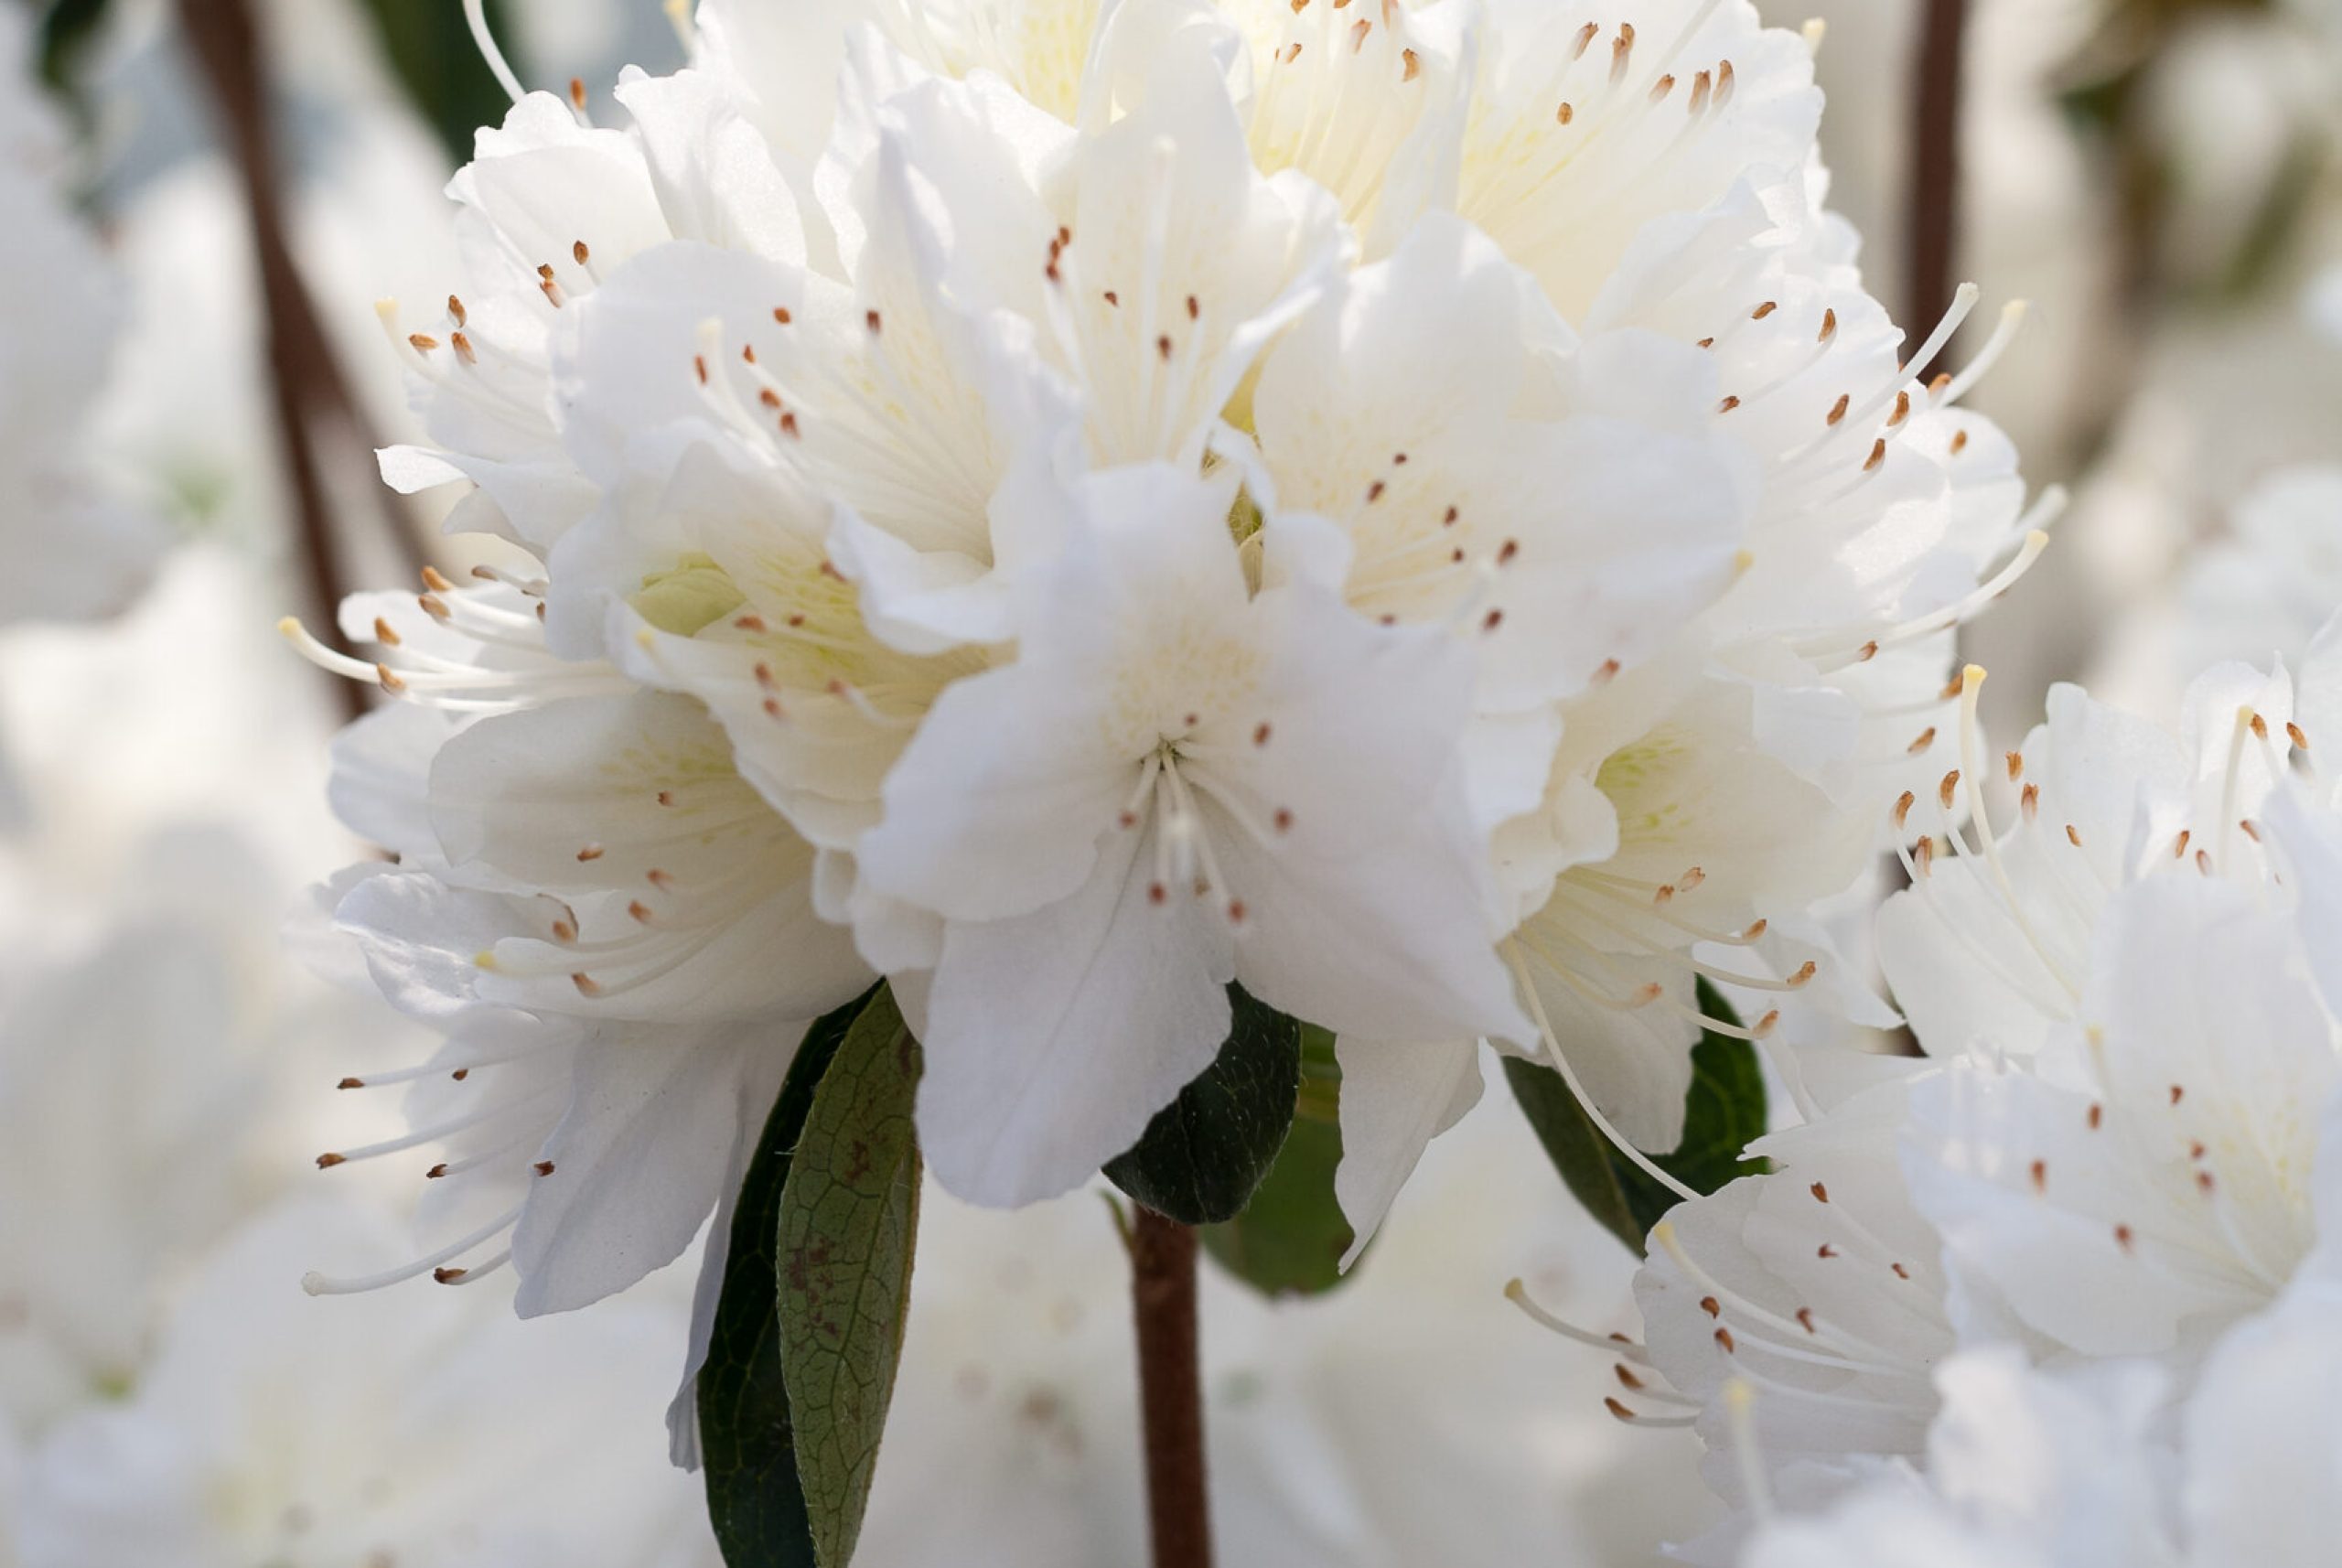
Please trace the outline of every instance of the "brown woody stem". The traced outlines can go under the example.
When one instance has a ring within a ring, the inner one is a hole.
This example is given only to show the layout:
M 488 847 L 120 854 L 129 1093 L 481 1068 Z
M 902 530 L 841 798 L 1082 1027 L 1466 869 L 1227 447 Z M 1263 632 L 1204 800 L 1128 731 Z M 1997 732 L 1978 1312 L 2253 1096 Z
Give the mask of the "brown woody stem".
M 1154 1568 L 1209 1568 L 1213 1559 L 1208 1494 L 1198 1306 L 1198 1240 L 1195 1230 L 1137 1205 L 1130 1242 L 1144 1450 Z

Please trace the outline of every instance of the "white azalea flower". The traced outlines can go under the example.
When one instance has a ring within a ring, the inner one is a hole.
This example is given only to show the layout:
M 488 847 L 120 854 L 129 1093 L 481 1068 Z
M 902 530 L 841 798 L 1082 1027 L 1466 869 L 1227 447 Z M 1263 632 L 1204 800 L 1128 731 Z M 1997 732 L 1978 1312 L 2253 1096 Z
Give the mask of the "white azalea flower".
M 14 566 L 0 587 L 0 623 L 27 618 L 75 618 L 115 611 L 132 596 L 163 538 L 152 521 L 107 497 L 88 470 L 82 444 L 91 409 L 103 390 L 123 312 L 119 283 L 84 223 L 70 209 L 66 141 L 35 74 L 32 18 L 12 13 L 0 25 L 0 221 L 11 237 L 0 263 L 0 291 L 17 305 L 0 317 L 0 538 Z
M 2162 1387 L 2152 1368 L 2122 1365 L 2061 1380 L 2034 1371 L 2013 1351 L 1972 1351 L 1947 1363 L 1939 1373 L 1945 1407 L 1929 1436 L 1926 1479 L 1899 1466 L 1880 1466 L 1875 1477 L 1824 1512 L 1763 1524 L 1738 1562 L 1744 1568 L 1845 1568 L 1885 1563 L 1935 1568 L 2124 1568 L 2141 1564 L 2175 1568 L 2186 1560 L 2175 1550 L 2160 1473 L 2167 1465 L 2150 1429 Z M 2214 1555 L 2203 1563 L 2237 1561 Z
M 1891 1464 L 1827 1509 L 1763 1521 L 1740 1563 L 1744 1568 L 1852 1568 L 1886 1562 L 1949 1568 L 2124 1568 L 2142 1563 L 2190 1568 L 2307 1568 L 2330 1557 L 2335 1529 L 2337 1378 L 2342 1378 L 2342 1346 L 2331 1279 L 2302 1283 L 2275 1308 L 2229 1332 L 2213 1356 L 2201 1389 L 2174 1420 L 2163 1407 L 2168 1391 L 2153 1365 L 2119 1361 L 2056 1374 L 2033 1369 L 2009 1349 L 1966 1351 L 1939 1371 L 1945 1406 L 1929 1438 L 1927 1477 Z
M 1887 901 L 1878 919 L 1879 960 L 1897 999 L 1929 1053 L 2029 1055 L 2075 1014 L 2090 973 L 2092 939 L 2111 896 L 2140 878 L 2218 876 L 2258 885 L 2270 869 L 2255 818 L 2309 734 L 2294 718 L 2294 683 L 2281 666 L 2269 674 L 2238 664 L 2208 670 L 2191 688 L 2181 734 L 2094 702 L 2077 686 L 2052 689 L 2046 720 L 2018 750 L 1994 756 L 1973 717 L 1982 672 L 1971 670 L 1961 712 L 1959 767 L 1925 791 L 1907 791 L 1891 811 L 1896 827 L 1922 835 L 1905 857 L 1914 886 Z M 2018 790 L 2016 807 L 1998 831 L 1988 809 L 1962 830 L 1951 811 L 1974 804 L 1995 773 Z M 2318 703 L 2335 678 L 2331 658 L 2304 671 L 2304 701 Z
M 2196 668 L 2221 660 L 2265 660 L 2273 654 L 2296 664 L 2342 598 L 2342 468 L 2311 466 L 2272 473 L 2236 505 L 2230 535 L 2199 551 L 2189 563 L 2179 585 L 2183 668 Z
M 326 1168 L 440 1145 L 423 1174 L 450 1189 L 427 1217 L 437 1240 L 406 1265 L 348 1278 L 313 1276 L 313 1291 L 372 1290 L 427 1273 L 450 1284 L 515 1264 L 522 1315 L 571 1310 L 626 1287 L 682 1254 L 713 1210 L 727 1215 L 757 1134 L 808 1024 L 872 983 L 846 932 L 812 911 L 813 851 L 738 774 L 721 728 L 688 699 L 639 689 L 607 665 L 567 663 L 548 655 L 531 593 L 502 582 L 460 591 L 434 573 L 423 596 L 360 596 L 343 610 L 347 635 L 380 643 L 385 662 L 373 666 L 324 650 L 294 628 L 313 659 L 406 698 L 347 731 L 337 759 L 336 802 L 353 829 L 400 852 L 400 866 L 360 868 L 336 889 L 338 922 L 359 940 L 378 985 L 403 1010 L 447 1030 L 448 1042 L 425 1066 L 350 1074 L 345 1088 L 412 1083 L 409 1133 L 321 1155 Z M 679 1454 L 692 1453 L 689 1394 L 711 1319 L 696 1321 L 677 1417 Z M 728 1230 L 719 1222 L 705 1266 L 720 1280 Z
M 286 1271 L 320 1253 L 354 1257 L 392 1244 L 393 1230 L 370 1208 L 313 1199 L 274 1210 L 223 1249 L 175 1306 L 152 1372 L 133 1398 L 71 1417 L 27 1458 L 17 1530 L 24 1568 L 97 1568 L 133 1561 L 174 1568 L 260 1562 L 301 1563 L 596 1564 L 697 1568 L 715 1561 L 693 1486 L 665 1469 L 625 1414 L 666 1378 L 667 1315 L 645 1308 L 604 1314 L 557 1331 L 522 1331 L 482 1294 L 325 1306 L 285 1288 Z
M 1270 1004 L 1341 1032 L 1428 1039 L 1459 1025 L 1466 1033 L 1525 1034 L 1488 940 L 1488 908 L 1456 761 L 1472 675 L 1470 658 L 1441 633 L 1376 627 L 1347 612 L 1289 523 L 1278 523 L 1272 552 L 1291 551 L 1292 581 L 1251 596 L 1226 522 L 1235 486 L 1141 467 L 1090 480 L 1090 515 L 1057 565 L 1031 582 L 1015 663 L 950 687 L 887 780 L 886 817 L 861 846 L 862 871 L 882 893 L 938 912 L 944 923 L 925 1029 L 929 1065 L 921 1087 L 923 1146 L 946 1184 L 981 1200 L 1014 1204 L 1064 1190 L 1135 1139 L 1151 1115 L 1209 1063 L 1228 1033 L 1227 982 L 1237 980 Z
M 2286 1287 L 2336 1211 L 2326 1112 L 2342 1079 L 2342 1045 L 2312 985 L 2299 972 L 2287 916 L 2257 908 L 2247 891 L 2196 877 L 2157 877 L 2120 896 L 2102 919 L 2078 1026 L 2059 1034 L 2030 1073 L 1962 1065 L 1917 1098 L 1910 1166 L 1913 1197 L 1942 1232 L 1948 1266 L 2054 1344 L 2086 1356 L 2160 1355 L 2184 1373 L 2221 1328 L 2267 1305 Z

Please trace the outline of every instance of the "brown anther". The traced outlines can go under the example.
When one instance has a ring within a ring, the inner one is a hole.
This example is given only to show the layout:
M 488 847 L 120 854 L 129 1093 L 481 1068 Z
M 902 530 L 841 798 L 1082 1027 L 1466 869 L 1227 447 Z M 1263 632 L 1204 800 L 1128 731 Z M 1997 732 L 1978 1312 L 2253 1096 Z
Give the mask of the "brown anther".
M 1660 76 L 1654 83 L 1649 94 L 1649 101 L 1653 103 L 1660 102 L 1671 92 L 1676 81 L 1675 77 L 1671 73 Z
M 570 977 L 575 989 L 582 994 L 589 998 L 598 996 L 601 993 L 601 987 L 590 975 L 583 972 L 572 972 Z
M 2082 842 L 2078 831 L 2073 824 L 2068 823 L 2065 829 L 2066 835 L 2072 845 L 2078 848 L 2081 847 Z
M 758 661 L 752 669 L 752 676 L 760 688 L 769 691 L 777 689 L 777 681 L 768 662 Z
M 1385 481 L 1378 479 L 1370 482 L 1366 492 L 1366 501 L 1370 504 L 1379 500 L 1386 491 L 1387 488 Z
M 1125 830 L 1135 827 L 1139 820 L 1136 813 L 1127 809 L 1119 813 L 1118 819 L 1119 826 Z
M 1595 22 L 1585 23 L 1576 36 L 1574 44 L 1573 59 L 1582 58 L 1595 38 L 1599 36 L 1600 25 Z
M 574 77 L 570 80 L 568 86 L 570 100 L 574 107 L 582 113 L 587 105 L 587 96 L 586 85 L 581 78 Z
M 1954 433 L 1949 446 L 1950 455 L 1956 457 L 1961 455 L 1970 444 L 1970 435 L 1967 429 L 1961 428 Z
M 2261 835 L 2254 822 L 2249 819 L 2239 821 L 2239 828 L 2248 839 L 2256 843 L 2261 843 Z
M 1280 807 L 1276 809 L 1273 815 L 1273 827 L 1279 832 L 1289 831 L 1293 824 L 1294 818 L 1291 810 Z
M 446 306 L 447 313 L 457 327 L 462 327 L 467 324 L 467 311 L 460 298 L 452 294 L 447 297 Z
M 1227 909 L 1228 918 L 1232 924 L 1241 924 L 1247 917 L 1247 907 L 1241 899 L 1230 901 Z
M 1931 747 L 1939 733 L 1935 726 L 1929 726 L 1912 741 L 1907 749 L 1908 755 L 1916 756 L 1923 754 Z
M 2175 1083 L 2169 1086 L 2168 1094 L 2170 1104 L 2175 1107 L 2182 1102 L 2185 1093 L 2184 1086 Z
M 1520 554 L 1520 545 L 1517 540 L 1507 539 L 1500 547 L 1496 557 L 1496 564 L 1499 566 L 1509 565 Z
M 423 333 L 409 334 L 407 340 L 412 348 L 421 353 L 427 353 L 436 349 L 440 346 L 437 339 Z
M 1159 907 L 1167 901 L 1167 889 L 1162 882 L 1156 881 L 1150 885 L 1148 894 L 1150 903 Z
M 752 612 L 736 618 L 732 624 L 736 628 L 753 634 L 763 634 L 768 628 L 767 623 L 759 616 Z
M 2094 1103 L 2089 1107 L 2086 1118 L 2087 1126 L 2092 1131 L 2097 1131 L 2101 1127 L 2103 1117 L 2103 1109 L 2101 1105 Z
M 1897 427 L 1907 420 L 1910 413 L 1911 402 L 1908 392 L 1898 392 L 1893 411 L 1887 423 L 1889 428 Z
M 1794 1315 L 1795 1318 L 1810 1336 L 1817 1333 L 1812 1312 L 1810 1307 L 1799 1307 Z
M 591 253 L 587 242 L 580 239 L 574 242 L 572 249 L 573 259 L 576 265 L 584 267 L 589 264 Z
M 639 899 L 628 902 L 628 915 L 640 925 L 651 925 L 653 918 L 651 910 Z
M 1421 61 L 1417 52 L 1412 48 L 1406 48 L 1402 50 L 1402 82 L 1415 81 L 1420 74 Z
M 2133 1234 L 2131 1228 L 2126 1224 L 2118 1224 L 2114 1230 L 2114 1237 L 2119 1246 L 2128 1254 L 2133 1251 Z
M 1118 307 L 1119 304 L 1118 294 L 1114 291 L 1109 290 L 1104 292 L 1102 296 L 1104 300 L 1110 306 Z
M 1614 1363 L 1614 1373 L 1621 1385 L 1630 1391 L 1639 1391 L 1647 1386 L 1624 1362 Z
M 1908 1271 L 1901 1262 L 1896 1262 L 1890 1264 L 1891 1271 L 1900 1279 L 1907 1281 L 1910 1277 Z
M 565 944 L 574 942 L 577 936 L 577 929 L 574 923 L 566 919 L 556 919 L 550 928 L 551 933 L 557 941 Z
M 1481 630 L 1485 633 L 1494 633 L 1501 625 L 1504 618 L 1504 611 L 1500 608 L 1491 608 L 1483 619 Z
M 1614 81 L 1623 73 L 1627 66 L 1636 38 L 1636 30 L 1632 23 L 1622 23 L 1617 36 L 1613 44 L 1611 73 Z
M 450 335 L 450 341 L 459 359 L 467 366 L 476 366 L 478 360 L 468 338 L 463 331 L 457 331 Z
M 2287 735 L 2294 748 L 2306 752 L 2311 749 L 2309 740 L 2303 729 L 2295 723 L 2288 722 L 2285 726 Z
M 1961 770 L 1953 769 L 1946 774 L 1940 782 L 1938 790 L 1939 805 L 1948 811 L 1953 806 L 1961 776 Z
M 2265 741 L 2269 736 L 2269 726 L 2264 717 L 2256 712 L 2251 715 L 2250 726 L 2255 737 Z
M 2047 1170 L 2046 1162 L 2037 1158 L 2031 1162 L 2029 1172 L 2032 1185 L 2036 1194 L 2046 1193 L 2047 1178 Z
M 1800 988 L 1810 982 L 1818 972 L 1818 961 L 1808 960 L 1784 983 L 1792 989 Z
M 1863 467 L 1863 472 L 1867 473 L 1875 471 L 1885 463 L 1887 452 L 1887 444 L 1884 438 L 1875 440 L 1871 453 Z
M 1826 1261 L 1833 1259 L 1839 1255 L 1833 1245 L 1824 1242 L 1818 1247 L 1816 1255 L 1819 1260 Z
M 1712 1295 L 1703 1297 L 1699 1303 L 1699 1307 L 1713 1319 L 1720 1319 L 1721 1307 L 1716 1298 Z
M 1810 1185 L 1809 1191 L 1817 1201 L 1826 1204 L 1830 1201 L 1825 1183 L 1818 1180 Z
M 1264 721 L 1257 725 L 1252 736 L 1255 746 L 1265 746 L 1271 738 L 1273 732 L 1271 723 Z
M 534 1163 L 533 1169 L 539 1177 L 553 1176 L 556 1168 L 554 1162 L 547 1159 Z
M 663 892 L 671 892 L 675 881 L 671 875 L 661 869 L 654 867 L 646 872 L 646 880 L 653 886 Z
M 1778 301 L 1767 301 L 1759 305 L 1752 313 L 1751 320 L 1762 321 L 1777 311 L 1778 307 Z
M 1732 412 L 1741 406 L 1741 399 L 1735 395 L 1727 395 L 1719 403 L 1717 410 L 1719 414 Z
M 753 365 L 757 362 L 753 344 L 743 344 L 741 354 L 744 362 Z
M 1918 875 L 1923 878 L 1929 875 L 1934 856 L 1934 841 L 1932 837 L 1920 839 L 1914 848 L 1913 854 Z
M 2215 1189 L 2216 1184 L 2215 1179 L 2209 1172 L 2198 1172 L 2196 1181 L 2198 1191 L 2207 1196 L 2211 1195 Z
M 1842 393 L 1826 416 L 1825 424 L 1833 428 L 1843 421 L 1851 408 L 1851 393 Z
M 2178 859 L 2184 857 L 2191 838 L 2191 830 L 2183 829 L 2176 837 L 2173 853 L 2173 859 Z
M 2025 785 L 2021 794 L 2021 809 L 2025 821 L 2029 824 L 2036 821 L 2038 813 L 2039 797 L 2039 785 L 2029 782 Z
M 434 1269 L 433 1277 L 436 1283 L 443 1284 L 454 1284 L 466 1277 L 469 1271 L 461 1267 L 442 1267 Z
M 874 308 L 865 311 L 865 321 L 866 329 L 874 335 L 882 332 L 882 317 L 880 312 Z
M 694 355 L 693 362 L 695 375 L 699 383 L 704 386 L 709 383 L 710 377 L 706 360 L 704 355 Z
M 1719 1326 L 1714 1332 L 1714 1342 L 1728 1354 L 1736 1354 L 1736 1346 L 1735 1338 L 1728 1327 Z
M 1566 127 L 1572 124 L 1574 118 L 1574 112 L 1573 104 L 1567 102 L 1563 102 L 1558 106 L 1556 113 L 1556 121 L 1559 125 Z
M 1187 316 L 1190 320 L 1194 321 L 1199 319 L 1199 301 L 1196 295 L 1188 294 L 1184 300 Z
M 800 434 L 797 414 L 792 411 L 783 413 L 779 421 L 779 427 L 783 433 L 792 437 L 797 437 Z
M 1603 1402 L 1604 1406 L 1615 1418 L 1623 1423 L 1633 1423 L 1637 1419 L 1632 1411 L 1617 1398 L 1610 1396 L 1605 1396 Z
M 1875 658 L 1880 650 L 1880 644 L 1875 639 L 1864 643 L 1857 653 L 1857 662 L 1866 662 Z
M 793 319 L 792 314 L 787 306 L 776 306 L 772 312 L 772 318 L 777 324 L 784 326 L 790 325 Z
M 1891 821 L 1894 828 L 1900 832 L 1905 826 L 1909 813 L 1916 801 L 1915 792 L 1907 789 L 1898 798 L 1891 813 Z
M 1713 91 L 1714 80 L 1712 70 L 1703 70 L 1694 76 L 1687 113 L 1696 116 L 1706 107 Z
M 1762 937 L 1768 928 L 1768 919 L 1759 918 L 1745 929 L 1740 935 L 1744 941 L 1753 941 Z
M 444 1178 L 448 1173 L 450 1167 L 446 1162 L 433 1165 L 424 1174 L 426 1180 L 435 1180 Z
M 785 711 L 782 704 L 776 698 L 767 697 L 761 703 L 762 710 L 769 718 L 779 721 L 785 719 Z
M 1663 884 L 1657 888 L 1653 900 L 1654 906 L 1662 907 L 1671 902 L 1677 889 L 1671 884 Z
M 376 641 L 390 647 L 398 647 L 403 643 L 400 636 L 385 618 L 378 616 L 374 620 L 373 627 Z
M 596 842 L 582 847 L 575 853 L 575 859 L 582 863 L 591 862 L 601 858 L 606 852 L 603 846 Z
M 394 694 L 406 690 L 407 682 L 387 664 L 378 662 L 375 666 L 378 682 L 383 691 Z
M 1593 682 L 1597 685 L 1605 684 L 1616 678 L 1622 667 L 1618 660 L 1613 658 L 1606 660 L 1602 665 L 1597 668 L 1593 678 Z
M 1703 867 L 1695 865 L 1687 869 L 1677 880 L 1676 886 L 1680 891 L 1686 892 L 1692 891 L 1704 882 L 1705 875 Z
M 2199 848 L 2196 853 L 2196 860 L 2199 872 L 2207 876 L 2213 874 L 2213 863 L 2208 852 Z
M 1371 23 L 1362 17 L 1352 27 L 1349 34 L 1354 54 L 1360 52 L 1371 31 Z
M 346 1163 L 346 1156 L 337 1153 L 326 1153 L 316 1156 L 316 1165 L 318 1169 L 329 1169 Z
M 366 1087 L 363 1079 L 354 1077 L 346 1077 L 338 1081 L 337 1088 L 341 1090 L 346 1090 L 360 1089 Z

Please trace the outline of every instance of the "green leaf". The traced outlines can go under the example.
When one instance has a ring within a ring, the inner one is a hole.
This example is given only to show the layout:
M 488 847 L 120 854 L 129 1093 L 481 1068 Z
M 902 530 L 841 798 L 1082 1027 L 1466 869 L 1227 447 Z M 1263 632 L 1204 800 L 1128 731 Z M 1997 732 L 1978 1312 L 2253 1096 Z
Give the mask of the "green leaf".
M 730 1245 L 707 1360 L 697 1379 L 698 1412 L 709 1513 L 728 1568 L 816 1568 L 808 1506 L 799 1481 L 794 1434 L 781 1366 L 778 1273 L 780 1219 L 789 1169 L 821 1082 L 854 1021 L 873 1000 L 868 993 L 813 1024 L 800 1047 L 754 1153 L 731 1222 Z
M 1228 989 L 1231 1008 L 1230 1034 L 1212 1065 L 1152 1120 L 1137 1144 L 1105 1166 L 1104 1174 L 1132 1197 L 1172 1219 L 1194 1226 L 1229 1221 L 1241 1212 L 1272 1166 L 1293 1122 L 1300 1072 L 1301 1025 L 1231 984 Z
M 889 993 L 882 990 L 849 1029 L 816 1093 L 782 1192 L 779 1231 L 781 1367 L 795 1429 L 797 1471 L 811 1520 L 816 1558 L 822 1568 L 847 1568 L 861 1528 L 897 1372 L 908 1311 L 919 1208 L 920 1161 L 913 1129 L 913 1104 L 922 1058 Z
M 1230 1273 L 1268 1296 L 1318 1294 L 1336 1289 L 1348 1278 L 1338 1266 L 1355 1236 L 1335 1197 L 1334 1176 L 1343 1152 L 1338 1116 L 1340 1075 L 1331 1033 L 1316 1026 L 1302 1026 L 1301 1079 L 1293 1125 L 1268 1174 L 1242 1212 L 1232 1219 L 1203 1228 L 1203 1247 Z
M 70 90 L 81 54 L 99 36 L 109 14 L 108 0 L 52 0 L 39 21 L 38 51 L 39 70 L 43 81 L 53 89 Z
M 1676 1195 L 1628 1161 L 1595 1126 L 1558 1073 L 1537 1063 L 1508 1057 L 1503 1063 L 1512 1091 L 1565 1185 L 1593 1216 L 1637 1253 L 1643 1251 L 1649 1230 L 1679 1199 Z M 1673 1153 L 1653 1156 L 1655 1165 L 1699 1193 L 1712 1193 L 1740 1176 L 1763 1173 L 1766 1164 L 1741 1158 L 1746 1145 L 1767 1131 L 1767 1096 L 1756 1050 L 1750 1043 L 1708 1030 L 1694 1048 L 1682 1141 Z M 1703 979 L 1697 987 L 1701 1008 L 1712 1019 L 1737 1024 L 1730 1004 Z

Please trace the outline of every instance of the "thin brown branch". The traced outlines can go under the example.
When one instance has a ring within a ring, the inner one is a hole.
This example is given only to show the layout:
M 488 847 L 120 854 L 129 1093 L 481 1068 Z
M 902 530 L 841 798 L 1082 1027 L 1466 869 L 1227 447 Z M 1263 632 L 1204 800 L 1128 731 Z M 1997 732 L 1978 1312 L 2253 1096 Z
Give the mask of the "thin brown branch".
M 247 0 L 178 0 L 184 36 L 211 90 L 222 139 L 241 176 L 265 321 L 268 380 L 282 457 L 293 500 L 308 589 L 323 632 L 330 640 L 337 606 L 356 585 L 333 512 L 321 435 L 333 431 L 353 456 L 363 456 L 366 424 L 331 351 L 322 321 L 299 273 L 287 236 L 280 168 L 268 111 L 268 84 L 258 26 Z M 349 716 L 355 718 L 368 707 L 366 689 L 353 682 L 336 681 Z M 402 520 L 386 506 L 390 540 L 403 556 L 413 550 Z M 368 494 L 380 485 L 369 464 L 362 481 Z
M 1903 323 L 1917 338 L 1950 306 L 1955 288 L 1960 236 L 1961 117 L 1968 0 L 1925 0 L 1915 64 L 1906 291 L 1903 306 Z M 1931 367 L 1912 364 L 1909 374 L 1923 378 Z
M 1130 1247 L 1154 1568 L 1210 1568 L 1213 1559 L 1207 1483 L 1197 1287 L 1198 1240 L 1194 1230 L 1165 1218 L 1142 1206 L 1136 1206 Z

